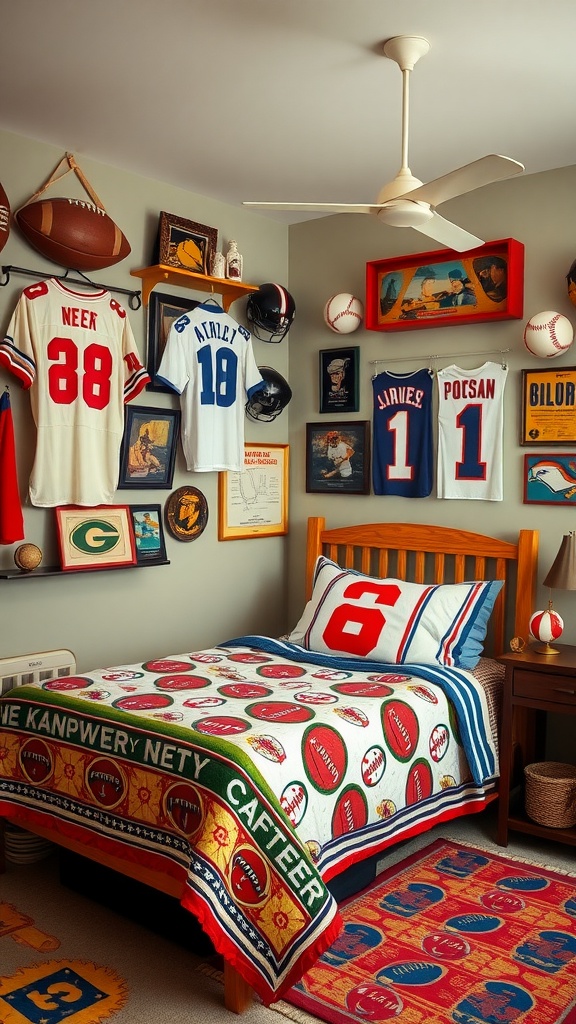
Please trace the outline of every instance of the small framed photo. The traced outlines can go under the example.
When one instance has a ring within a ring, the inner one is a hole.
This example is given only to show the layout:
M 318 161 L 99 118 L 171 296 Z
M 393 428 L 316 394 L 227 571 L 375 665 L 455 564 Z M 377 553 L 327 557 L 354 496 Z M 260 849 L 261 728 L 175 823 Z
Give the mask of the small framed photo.
M 286 535 L 288 529 L 289 444 L 272 444 L 244 443 L 244 472 L 227 471 L 219 473 L 218 495 L 219 499 L 218 539 L 222 541 L 258 537 Z
M 327 413 L 336 414 L 358 411 L 359 389 L 358 369 L 359 363 L 359 345 L 348 348 L 327 349 L 319 351 L 320 399 L 320 413 Z
M 548 455 L 536 454 L 525 454 L 524 459 L 524 484 L 523 503 L 528 504 L 538 504 L 576 507 L 576 452 L 571 454 L 552 453 Z
M 62 570 L 91 570 L 135 565 L 137 561 L 135 541 L 129 506 L 98 505 L 93 507 L 62 506 L 55 508 L 58 543 Z
M 369 421 L 343 421 L 326 423 L 306 423 L 306 491 L 314 493 L 337 493 L 366 494 L 370 493 L 370 444 Z
M 188 312 L 199 305 L 199 301 L 154 291 L 150 293 L 148 309 L 147 366 L 151 381 L 146 390 L 174 394 L 174 390 L 157 379 L 157 373 L 165 349 L 169 331 L 173 323 L 184 313 Z
M 540 368 L 522 370 L 522 412 L 520 444 L 524 446 L 576 444 L 576 367 L 564 367 L 560 368 Z
M 158 261 L 161 264 L 186 270 L 203 275 L 210 275 L 212 260 L 217 248 L 217 229 L 188 220 L 162 211 L 159 220 Z
M 180 410 L 165 410 L 155 407 L 150 407 L 127 405 L 125 409 L 125 425 L 120 457 L 119 489 L 133 488 L 142 489 L 147 488 L 168 489 L 172 486 L 181 415 Z
M 161 512 L 161 506 L 157 504 L 133 504 L 129 506 L 131 515 L 135 541 L 137 561 L 137 565 L 163 564 L 167 563 L 166 551 Z
M 515 239 L 509 238 L 488 243 L 465 252 L 444 249 L 368 262 L 366 266 L 366 295 L 365 328 L 378 331 L 399 331 L 489 322 L 521 318 L 523 314 L 524 280 L 524 245 Z

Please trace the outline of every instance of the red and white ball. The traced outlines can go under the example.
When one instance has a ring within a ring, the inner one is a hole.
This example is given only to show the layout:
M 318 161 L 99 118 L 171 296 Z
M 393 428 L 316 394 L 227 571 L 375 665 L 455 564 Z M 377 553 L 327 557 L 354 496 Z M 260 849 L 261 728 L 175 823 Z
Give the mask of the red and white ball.
M 547 310 L 534 315 L 526 323 L 524 333 L 524 343 L 526 347 L 533 355 L 543 358 L 555 358 L 560 356 L 570 348 L 574 339 L 574 330 L 569 318 L 555 311 Z
M 534 613 L 531 618 L 529 624 L 529 630 L 532 637 L 544 643 L 548 643 L 554 640 L 558 640 L 562 634 L 564 627 L 564 622 L 560 615 L 554 610 L 541 610 Z
M 334 295 L 329 299 L 324 308 L 324 322 L 335 332 L 341 334 L 351 333 L 359 327 L 363 319 L 364 309 L 362 301 L 350 293 L 339 293 Z

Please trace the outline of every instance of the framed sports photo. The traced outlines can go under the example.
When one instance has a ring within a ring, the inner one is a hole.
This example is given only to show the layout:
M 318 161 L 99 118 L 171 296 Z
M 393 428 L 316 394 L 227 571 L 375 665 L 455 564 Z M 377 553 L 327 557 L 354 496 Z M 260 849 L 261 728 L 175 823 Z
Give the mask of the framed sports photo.
M 153 291 L 150 294 L 148 310 L 147 353 L 147 368 L 152 382 L 145 387 L 150 391 L 174 394 L 174 390 L 157 379 L 157 372 L 163 356 L 169 332 L 172 325 L 182 314 L 188 312 L 199 305 L 199 301 L 159 292 Z
M 320 404 L 319 413 L 335 414 L 358 411 L 359 389 L 358 368 L 359 362 L 359 345 L 354 347 L 319 350 Z
M 306 423 L 306 491 L 313 493 L 366 494 L 370 493 L 370 421 L 341 421 L 325 423 Z
M 168 489 L 172 486 L 181 415 L 180 410 L 166 410 L 156 407 L 150 407 L 127 405 L 125 409 L 125 425 L 120 457 L 119 489 L 133 488 L 138 489 L 154 488 L 159 489 Z
M 491 242 L 465 252 L 444 249 L 368 262 L 366 266 L 366 295 L 365 328 L 377 331 L 399 331 L 489 322 L 521 318 L 523 314 L 524 280 L 524 244 L 509 238 Z
M 62 570 L 90 570 L 129 566 L 136 564 L 136 547 L 129 507 L 121 505 L 116 506 L 104 505 L 92 507 L 70 506 L 59 506 L 55 510 L 58 542 Z
M 165 541 L 162 521 L 161 506 L 157 504 L 133 504 L 129 506 L 134 533 L 137 559 L 137 565 L 167 564 Z
M 186 270 L 203 275 L 209 275 L 213 257 L 217 247 L 217 229 L 179 217 L 169 213 L 162 211 L 159 218 L 158 262 L 161 264 Z

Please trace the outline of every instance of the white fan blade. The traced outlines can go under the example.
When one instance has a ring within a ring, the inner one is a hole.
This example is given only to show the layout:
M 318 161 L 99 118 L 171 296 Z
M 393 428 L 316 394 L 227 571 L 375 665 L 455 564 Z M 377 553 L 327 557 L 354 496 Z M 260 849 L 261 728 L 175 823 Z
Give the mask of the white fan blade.
M 420 224 L 414 229 L 432 238 L 451 249 L 461 252 L 484 245 L 484 241 L 432 211 L 433 215 L 431 219 Z
M 244 201 L 242 205 L 272 210 L 289 210 L 306 212 L 310 211 L 344 213 L 371 213 L 374 207 L 364 204 L 344 204 L 324 203 L 258 202 L 250 202 Z
M 459 196 L 483 186 L 524 171 L 524 165 L 508 157 L 492 154 L 479 159 L 461 167 L 441 177 L 424 184 L 405 194 L 407 198 L 414 199 L 428 203 L 435 207 L 448 200 Z

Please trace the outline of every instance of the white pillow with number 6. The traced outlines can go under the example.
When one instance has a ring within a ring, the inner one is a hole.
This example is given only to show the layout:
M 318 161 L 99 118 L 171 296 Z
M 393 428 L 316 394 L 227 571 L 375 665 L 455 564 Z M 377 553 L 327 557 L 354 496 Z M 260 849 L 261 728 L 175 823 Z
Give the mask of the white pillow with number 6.
M 395 579 L 380 579 L 342 568 L 322 555 L 316 563 L 312 598 L 307 604 L 300 620 L 290 635 L 290 641 L 312 651 L 394 664 L 427 664 L 470 669 L 475 667 L 481 655 L 489 617 L 503 581 L 476 581 L 457 584 L 417 584 Z

